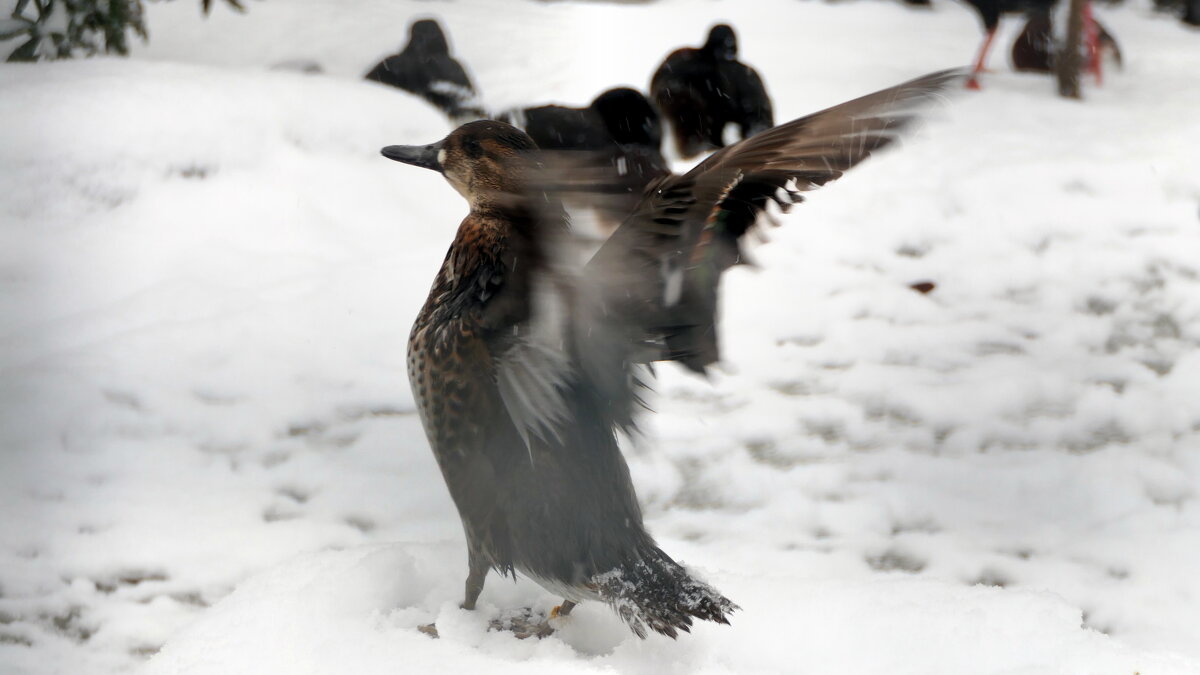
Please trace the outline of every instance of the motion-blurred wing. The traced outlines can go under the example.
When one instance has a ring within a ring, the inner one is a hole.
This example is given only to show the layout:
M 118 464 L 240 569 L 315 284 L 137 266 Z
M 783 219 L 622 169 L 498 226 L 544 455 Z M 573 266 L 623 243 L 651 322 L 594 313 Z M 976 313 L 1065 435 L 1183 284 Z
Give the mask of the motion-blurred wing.
M 669 177 L 652 186 L 637 208 L 589 262 L 585 271 L 589 306 L 579 329 L 584 355 L 598 354 L 599 360 L 584 367 L 593 373 L 611 370 L 612 347 L 586 336 L 600 333 L 605 340 L 620 332 L 635 348 L 632 359 L 675 360 L 700 373 L 719 356 L 714 322 L 720 273 L 742 259 L 738 241 L 772 199 L 785 208 L 801 200 L 799 192 L 810 190 L 836 179 L 877 150 L 890 144 L 917 119 L 918 113 L 965 76 L 961 69 L 931 74 L 775 127 L 718 151 L 684 175 Z

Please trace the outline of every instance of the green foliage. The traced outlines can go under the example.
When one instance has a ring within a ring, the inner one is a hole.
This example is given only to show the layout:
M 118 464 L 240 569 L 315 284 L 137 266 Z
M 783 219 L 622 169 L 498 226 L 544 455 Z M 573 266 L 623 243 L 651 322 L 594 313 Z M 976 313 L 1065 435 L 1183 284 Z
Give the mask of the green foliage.
M 8 57 L 8 61 L 30 61 L 64 58 L 80 55 L 93 55 L 101 52 L 128 54 L 128 35 L 130 30 L 145 39 L 147 35 L 144 23 L 141 0 L 18 0 L 11 18 L 3 23 L 5 29 L 0 34 L 0 39 L 25 39 Z
M 0 19 L 0 40 L 21 40 L 21 44 L 9 54 L 7 61 L 33 61 L 88 56 L 103 53 L 127 55 L 129 48 L 129 36 L 131 32 L 144 40 L 148 38 L 144 20 L 142 0 L 17 0 L 10 19 Z M 240 0 L 224 0 L 236 11 L 245 11 Z M 211 10 L 212 0 L 202 0 L 202 7 L 206 14 Z

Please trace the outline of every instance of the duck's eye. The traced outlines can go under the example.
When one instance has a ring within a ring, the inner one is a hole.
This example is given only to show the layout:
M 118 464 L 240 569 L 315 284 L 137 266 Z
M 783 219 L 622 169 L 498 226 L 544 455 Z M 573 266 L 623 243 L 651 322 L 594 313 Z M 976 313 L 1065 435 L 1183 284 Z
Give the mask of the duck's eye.
M 465 151 L 470 158 L 475 159 L 481 158 L 483 154 L 483 150 L 479 141 L 473 138 L 469 138 L 464 141 L 463 146 Z

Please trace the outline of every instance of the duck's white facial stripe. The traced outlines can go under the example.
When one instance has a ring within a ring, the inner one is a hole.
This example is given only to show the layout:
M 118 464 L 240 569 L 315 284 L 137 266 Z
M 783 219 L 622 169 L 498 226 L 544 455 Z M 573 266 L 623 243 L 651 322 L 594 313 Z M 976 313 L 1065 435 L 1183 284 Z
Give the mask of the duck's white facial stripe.
M 438 165 L 444 167 L 447 154 L 445 148 L 439 150 L 437 157 Z

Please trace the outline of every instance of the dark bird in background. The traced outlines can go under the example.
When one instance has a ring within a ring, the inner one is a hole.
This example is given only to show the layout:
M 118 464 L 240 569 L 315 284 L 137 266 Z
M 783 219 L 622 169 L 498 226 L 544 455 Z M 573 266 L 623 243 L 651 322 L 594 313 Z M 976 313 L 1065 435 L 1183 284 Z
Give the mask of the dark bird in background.
M 681 48 L 669 54 L 653 76 L 650 88 L 651 97 L 671 127 L 678 153 L 685 158 L 691 158 L 705 151 L 724 147 L 726 126 L 736 125 L 741 138 L 747 138 L 773 126 L 772 104 L 761 79 L 755 70 L 737 60 L 737 41 L 732 27 L 721 23 L 712 28 L 704 45 L 699 48 Z
M 1048 9 L 1031 11 L 1027 22 L 1013 44 L 1011 52 L 1013 66 L 1017 71 L 1050 73 L 1054 71 L 1054 63 L 1056 47 L 1052 12 Z M 1115 39 L 1097 19 L 1094 23 L 1097 34 L 1097 44 L 1102 53 L 1098 57 L 1103 59 L 1104 53 L 1110 53 L 1119 68 L 1123 63 L 1121 50 Z M 1087 62 L 1093 57 L 1089 55 L 1083 61 Z
M 653 184 L 617 231 L 585 262 L 559 253 L 572 231 L 557 196 L 589 186 L 602 194 L 616 177 L 603 157 L 589 168 L 577 153 L 540 152 L 529 135 L 506 123 L 482 120 L 463 125 L 441 141 L 425 146 L 388 146 L 381 153 L 390 159 L 438 171 L 469 202 L 470 212 L 461 223 L 409 336 L 408 369 L 417 407 L 433 451 L 462 520 L 468 547 L 468 569 L 463 608 L 474 609 L 489 570 L 527 576 L 564 599 L 562 614 L 582 600 L 607 602 L 639 637 L 651 631 L 674 637 L 697 619 L 725 623 L 737 606 L 664 553 L 646 530 L 616 432 L 634 430 L 650 362 L 671 359 L 700 372 L 719 357 L 714 329 L 720 274 L 740 260 L 743 200 L 733 204 L 732 194 L 769 197 L 813 189 L 835 179 L 885 145 L 913 122 L 919 109 L 962 78 L 955 72 L 930 75 L 773 128 L 715 153 L 683 176 L 666 176 Z
M 663 133 L 661 119 L 657 111 L 643 93 L 628 87 L 619 87 L 605 91 L 594 99 L 590 106 L 604 122 L 606 128 L 616 143 L 623 146 L 642 146 L 657 151 L 661 151 L 662 137 Z
M 476 102 L 476 92 L 466 71 L 450 54 L 449 44 L 441 27 L 436 20 L 424 19 L 411 24 L 409 42 L 400 53 L 387 57 L 367 72 L 366 79 L 393 86 L 422 97 L 454 120 L 477 119 L 485 115 Z
M 611 192 L 602 195 L 586 190 L 565 198 L 571 206 L 592 209 L 598 220 L 598 236 L 607 237 L 635 207 L 649 183 L 669 174 L 669 168 L 661 153 L 662 125 L 657 111 L 641 92 L 626 86 L 603 91 L 585 108 L 548 105 L 514 110 L 499 114 L 495 118 L 523 129 L 541 150 L 590 151 L 589 162 L 606 157 L 615 176 L 622 179 L 609 185 Z
M 660 117 L 647 98 L 639 91 L 624 86 L 607 90 L 596 97 L 587 107 L 579 108 L 556 105 L 547 105 L 506 111 L 496 118 L 523 129 L 538 145 L 539 149 L 590 150 L 605 150 L 614 145 L 634 145 L 643 146 L 657 151 L 661 148 L 662 128 Z
M 977 11 L 985 30 L 985 36 L 978 53 L 971 74 L 966 83 L 967 88 L 977 90 L 981 88 L 978 77 L 985 69 L 986 59 L 1003 14 L 1016 13 L 1032 13 L 1034 17 L 1049 14 L 1059 0 L 965 0 Z M 1085 34 L 1089 54 L 1099 54 L 1096 38 L 1098 34 L 1092 19 L 1090 1 L 1085 6 Z M 1099 61 L 1097 57 L 1089 60 L 1089 69 L 1100 79 Z

